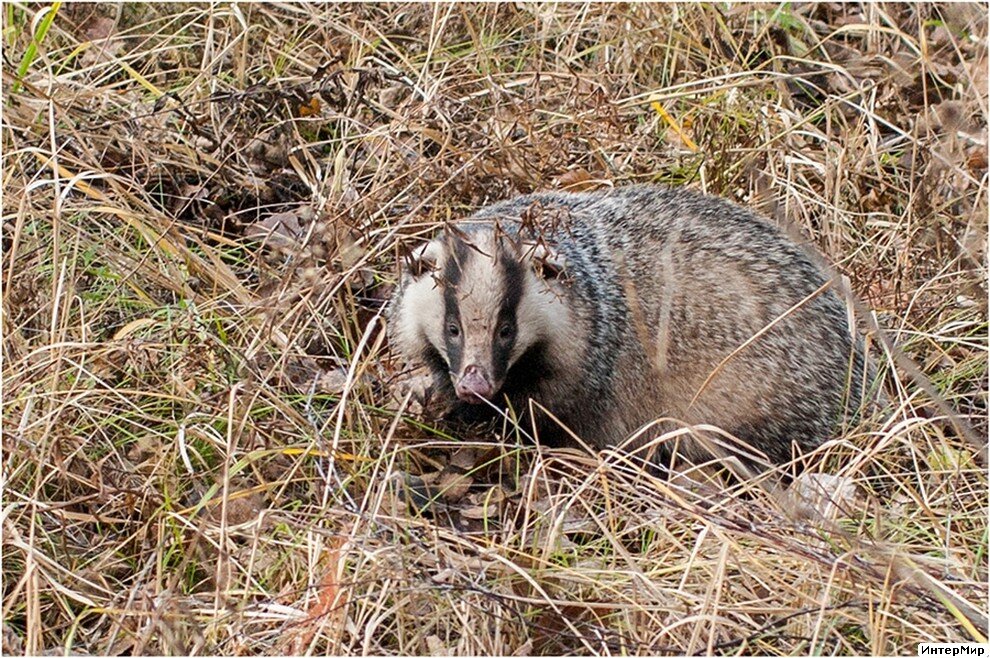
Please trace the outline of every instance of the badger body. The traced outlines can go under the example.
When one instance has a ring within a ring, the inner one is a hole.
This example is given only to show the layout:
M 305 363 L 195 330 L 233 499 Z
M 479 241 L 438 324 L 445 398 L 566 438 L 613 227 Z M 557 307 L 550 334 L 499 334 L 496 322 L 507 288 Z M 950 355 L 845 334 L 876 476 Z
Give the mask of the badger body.
M 409 365 L 425 365 L 432 374 L 431 393 L 448 402 L 454 416 L 477 417 L 493 407 L 513 409 L 522 422 L 532 418 L 537 439 L 557 444 L 572 433 L 597 448 L 617 445 L 649 423 L 655 423 L 639 442 L 680 426 L 710 425 L 718 427 L 779 463 L 828 439 L 849 404 L 859 399 L 864 365 L 861 345 L 849 326 L 845 306 L 807 253 L 766 220 L 731 202 L 681 189 L 634 185 L 605 192 L 532 194 L 492 205 L 459 222 L 411 254 L 387 311 L 390 343 Z M 711 455 L 688 435 L 679 442 L 679 451 L 701 460 Z

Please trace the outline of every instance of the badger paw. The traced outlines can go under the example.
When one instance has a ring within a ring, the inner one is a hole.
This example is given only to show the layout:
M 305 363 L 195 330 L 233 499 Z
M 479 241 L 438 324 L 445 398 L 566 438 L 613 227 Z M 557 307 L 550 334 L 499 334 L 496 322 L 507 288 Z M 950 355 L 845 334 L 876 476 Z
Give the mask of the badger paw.
M 416 369 L 397 383 L 396 392 L 400 404 L 408 399 L 405 410 L 412 415 L 433 418 L 440 418 L 452 408 L 453 401 L 446 398 L 438 389 L 433 376 L 424 369 Z

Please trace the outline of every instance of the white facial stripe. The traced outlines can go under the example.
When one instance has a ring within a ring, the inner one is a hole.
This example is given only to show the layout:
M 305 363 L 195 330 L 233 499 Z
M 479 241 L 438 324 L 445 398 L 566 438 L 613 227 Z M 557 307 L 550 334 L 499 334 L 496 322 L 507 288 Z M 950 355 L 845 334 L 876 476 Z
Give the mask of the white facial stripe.
M 578 345 L 575 324 L 559 286 L 553 282 L 544 280 L 536 276 L 531 270 L 527 270 L 525 278 L 526 289 L 517 308 L 517 336 L 511 359 L 513 363 L 531 346 L 542 340 L 548 342 L 552 356 L 574 353 L 573 345 Z
M 462 370 L 470 365 L 477 365 L 486 369 L 489 373 L 493 371 L 492 356 L 493 348 L 492 341 L 504 293 L 503 272 L 495 260 L 497 246 L 492 232 L 486 231 L 471 234 L 468 256 L 461 265 L 461 274 L 457 292 L 460 317 L 464 338 L 461 366 Z
M 424 266 L 429 270 L 436 268 L 439 263 L 443 253 L 443 244 L 438 240 L 433 240 L 428 243 L 419 247 L 412 252 L 410 256 L 411 260 Z
M 423 348 L 422 335 L 447 359 L 446 350 L 442 330 L 444 318 L 444 308 L 441 288 L 433 275 L 427 273 L 406 284 L 396 324 L 396 336 L 399 349 L 405 358 L 412 362 L 419 362 Z

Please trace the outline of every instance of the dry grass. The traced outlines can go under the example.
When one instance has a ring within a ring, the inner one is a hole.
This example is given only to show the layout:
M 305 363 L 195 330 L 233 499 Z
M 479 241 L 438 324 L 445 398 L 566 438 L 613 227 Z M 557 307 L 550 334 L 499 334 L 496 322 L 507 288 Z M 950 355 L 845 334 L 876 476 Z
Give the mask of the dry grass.
M 982 5 L 308 5 L 239 3 L 230 5 L 61 5 L 43 35 L 42 6 L 3 5 L 3 646 L 6 653 L 608 654 L 914 654 L 918 641 L 980 641 L 987 633 L 987 476 L 981 455 L 944 411 L 950 404 L 981 438 L 987 432 L 987 15 Z M 815 469 L 857 486 L 833 520 L 769 486 L 653 479 L 622 454 L 537 450 L 514 441 L 469 443 L 400 414 L 379 315 L 403 240 L 489 201 L 545 187 L 638 181 L 689 185 L 746 202 L 811 237 L 935 388 L 925 391 L 886 350 L 874 349 L 893 404 L 830 441 Z M 418 497 L 443 492 L 426 510 Z

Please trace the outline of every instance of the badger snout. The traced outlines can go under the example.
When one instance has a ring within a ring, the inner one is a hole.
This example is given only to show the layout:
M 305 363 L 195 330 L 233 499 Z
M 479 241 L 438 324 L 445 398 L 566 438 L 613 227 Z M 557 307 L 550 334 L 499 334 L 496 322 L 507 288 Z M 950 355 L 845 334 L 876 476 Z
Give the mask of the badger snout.
M 489 400 L 495 395 L 495 388 L 488 373 L 483 367 L 476 365 L 469 365 L 455 383 L 455 390 L 459 399 L 470 403 L 479 404 L 485 400 Z

